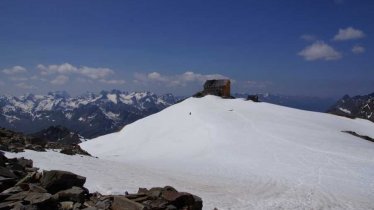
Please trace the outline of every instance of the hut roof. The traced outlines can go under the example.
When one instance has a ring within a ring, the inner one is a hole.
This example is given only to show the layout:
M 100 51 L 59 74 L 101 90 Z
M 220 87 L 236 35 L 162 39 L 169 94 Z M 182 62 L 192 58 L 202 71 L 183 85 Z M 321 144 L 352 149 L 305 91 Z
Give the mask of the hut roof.
M 219 80 L 207 80 L 204 85 L 204 87 L 221 87 L 226 85 L 230 83 L 230 80 L 226 79 L 221 79 Z

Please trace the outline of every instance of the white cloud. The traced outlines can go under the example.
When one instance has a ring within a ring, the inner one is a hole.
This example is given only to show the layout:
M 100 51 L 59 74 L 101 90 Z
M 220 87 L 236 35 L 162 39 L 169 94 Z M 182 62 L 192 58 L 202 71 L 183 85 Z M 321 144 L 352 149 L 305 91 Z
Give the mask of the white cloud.
M 46 66 L 42 64 L 37 65 L 37 67 L 42 75 L 61 74 L 78 74 L 95 80 L 100 79 L 106 78 L 108 76 L 115 73 L 114 72 L 114 71 L 108 68 L 97 68 L 89 67 L 85 66 L 79 67 L 74 66 L 68 63 L 63 63 L 65 64 L 57 65 L 52 65 Z
M 320 60 L 318 59 L 330 61 L 328 60 L 336 60 L 341 58 L 342 57 L 341 53 L 337 51 L 333 48 L 327 44 L 322 41 L 317 41 L 312 44 L 313 45 L 308 46 L 298 53 L 298 55 L 302 56 L 306 61 Z
M 6 69 L 4 69 L 1 71 L 5 74 L 6 74 L 10 75 L 23 73 L 27 72 L 27 69 L 21 66 L 14 66 L 14 67 Z
M 365 37 L 365 36 L 364 32 L 358 29 L 356 29 L 352 27 L 349 27 L 345 29 L 339 29 L 338 33 L 334 36 L 333 40 L 338 41 L 343 41 L 348 40 L 359 39 Z
M 18 87 L 24 89 L 32 89 L 36 88 L 32 85 L 22 82 L 23 83 L 19 83 L 15 85 Z
M 60 75 L 58 76 L 54 79 L 51 81 L 50 82 L 51 84 L 56 85 L 62 85 L 69 81 L 69 77 L 68 77 L 64 75 Z
M 201 83 L 207 80 L 212 79 L 227 79 L 229 78 L 225 76 L 220 74 L 205 74 L 207 75 L 192 72 L 190 71 L 185 72 L 185 73 L 177 75 L 163 75 L 158 72 L 152 72 L 147 74 L 137 73 L 134 74 L 134 82 L 137 83 L 147 84 L 148 83 L 162 83 L 163 85 L 170 86 L 185 86 L 189 83 L 197 82 Z
M 121 85 L 126 83 L 126 81 L 124 80 L 119 80 L 111 79 L 113 80 L 100 79 L 99 81 L 102 83 L 106 84 L 115 85 Z
M 305 34 L 300 37 L 300 38 L 306 41 L 315 41 L 317 39 L 316 36 L 308 34 Z
M 0 86 L 4 86 L 6 84 L 2 81 L 0 81 Z
M 89 78 L 94 79 L 98 79 L 105 78 L 110 75 L 115 73 L 114 72 L 114 71 L 108 68 L 95 68 L 87 67 L 83 67 L 79 69 L 80 74 L 81 74 Z
M 151 72 L 153 73 L 149 73 L 147 76 L 148 79 L 150 80 L 162 82 L 167 82 L 168 80 L 168 78 L 161 75 L 160 73 L 156 72 Z
M 365 52 L 365 48 L 364 47 L 359 45 L 355 45 L 354 47 L 353 45 L 352 52 L 356 54 L 360 54 Z

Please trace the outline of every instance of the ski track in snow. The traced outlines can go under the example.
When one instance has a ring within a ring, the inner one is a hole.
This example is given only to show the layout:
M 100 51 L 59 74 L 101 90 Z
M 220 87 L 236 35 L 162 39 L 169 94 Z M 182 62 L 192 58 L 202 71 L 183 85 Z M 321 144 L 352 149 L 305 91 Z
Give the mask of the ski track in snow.
M 374 136 L 374 124 L 366 120 L 356 119 L 354 120 L 327 114 L 304 111 L 265 103 L 255 103 L 239 99 L 233 100 L 223 100 L 216 97 L 209 96 L 201 99 L 191 98 L 125 127 L 122 131 L 85 142 L 81 146 L 100 159 L 90 157 L 68 156 L 53 152 L 40 153 L 31 151 L 17 154 L 6 154 L 10 156 L 23 156 L 34 160 L 36 166 L 45 169 L 56 169 L 69 170 L 87 177 L 86 186 L 92 191 L 98 191 L 105 194 L 131 192 L 136 192 L 139 187 L 149 187 L 170 185 L 181 191 L 186 191 L 202 197 L 205 209 L 270 209 L 350 209 L 359 210 L 374 209 L 374 143 L 340 132 L 344 130 L 351 130 L 363 135 Z

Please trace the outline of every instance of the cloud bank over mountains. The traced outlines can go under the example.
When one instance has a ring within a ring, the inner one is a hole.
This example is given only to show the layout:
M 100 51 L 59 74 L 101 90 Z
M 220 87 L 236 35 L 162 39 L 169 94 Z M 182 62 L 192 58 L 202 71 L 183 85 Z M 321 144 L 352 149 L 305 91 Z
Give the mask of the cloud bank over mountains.
M 51 88 L 64 89 L 73 86 L 81 87 L 82 90 L 90 90 L 90 87 L 96 87 L 100 89 L 111 88 L 116 88 L 125 89 L 137 87 L 143 90 L 150 90 L 156 88 L 165 87 L 171 90 L 174 88 L 189 88 L 192 86 L 200 87 L 207 79 L 231 79 L 234 83 L 233 79 L 221 74 L 205 74 L 189 71 L 179 74 L 165 74 L 156 71 L 147 73 L 148 72 L 134 72 L 133 75 L 125 80 L 122 75 L 115 70 L 110 68 L 104 67 L 76 66 L 69 63 L 63 63 L 61 64 L 55 64 L 51 65 L 39 64 L 32 68 L 28 69 L 23 66 L 16 66 L 5 68 L 1 71 L 3 75 L 4 81 L 0 80 L 0 85 L 5 85 L 7 80 L 10 86 L 28 91 L 35 91 L 37 92 L 43 88 L 47 89 Z

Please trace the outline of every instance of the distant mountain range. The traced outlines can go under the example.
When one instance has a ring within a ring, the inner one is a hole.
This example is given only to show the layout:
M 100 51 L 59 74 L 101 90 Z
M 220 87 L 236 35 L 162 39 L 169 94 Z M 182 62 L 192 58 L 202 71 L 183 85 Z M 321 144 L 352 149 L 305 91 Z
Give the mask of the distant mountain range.
M 11 96 L 0 96 L 0 127 L 11 129 L 19 132 L 30 133 L 34 133 L 53 125 L 60 125 L 65 127 L 74 132 L 77 132 L 85 138 L 91 138 L 117 131 L 126 125 L 146 116 L 157 112 L 171 105 L 176 103 L 178 99 L 171 94 L 159 95 L 149 92 L 127 92 L 116 90 L 111 91 L 103 91 L 98 94 L 89 93 L 76 97 L 71 97 L 65 92 L 52 92 L 46 95 L 36 95 L 30 94 L 19 97 Z
M 346 95 L 333 105 L 328 111 L 330 113 L 337 115 L 353 118 L 360 118 L 367 119 L 373 122 L 374 122 L 374 93 L 372 93 L 367 95 L 350 97 L 351 96 Z

